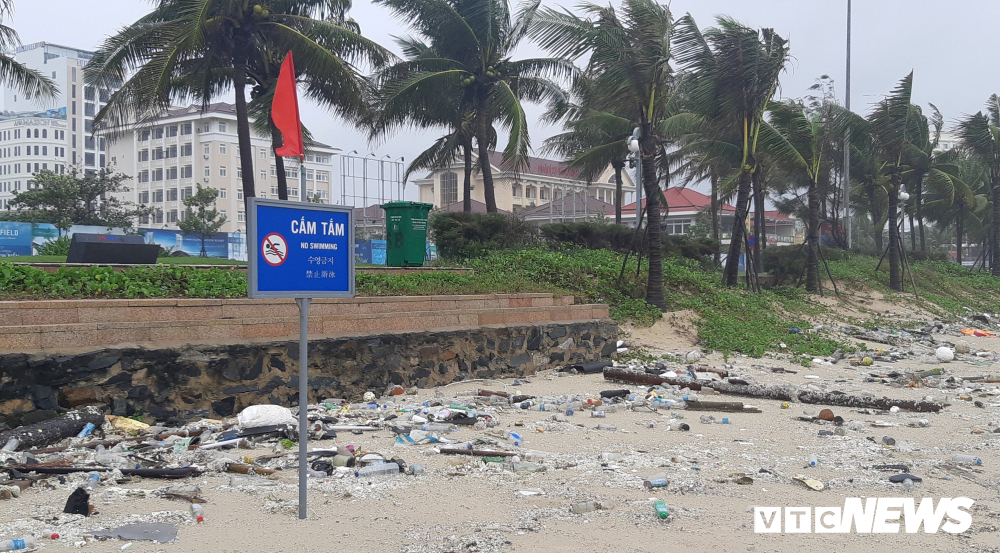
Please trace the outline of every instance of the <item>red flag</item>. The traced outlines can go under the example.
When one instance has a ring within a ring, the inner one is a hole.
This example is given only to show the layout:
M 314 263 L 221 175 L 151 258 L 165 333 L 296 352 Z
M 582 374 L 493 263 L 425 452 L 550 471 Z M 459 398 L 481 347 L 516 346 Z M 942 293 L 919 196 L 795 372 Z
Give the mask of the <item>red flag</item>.
M 274 123 L 281 133 L 283 140 L 283 145 L 276 149 L 276 154 L 284 157 L 303 156 L 304 152 L 302 135 L 297 98 L 296 81 L 292 52 L 289 51 L 281 67 L 273 99 L 271 116 Z

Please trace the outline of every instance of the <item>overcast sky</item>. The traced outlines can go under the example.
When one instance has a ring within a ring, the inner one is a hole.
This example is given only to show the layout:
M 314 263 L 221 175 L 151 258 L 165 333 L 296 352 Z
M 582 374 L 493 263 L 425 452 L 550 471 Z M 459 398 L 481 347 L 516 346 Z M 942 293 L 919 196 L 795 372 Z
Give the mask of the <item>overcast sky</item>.
M 934 102 L 949 123 L 963 115 L 980 110 L 991 93 L 1000 93 L 1000 73 L 995 56 L 995 27 L 1000 18 L 1000 2 L 987 0 L 857 0 L 853 1 L 852 108 L 863 113 L 909 71 L 914 70 L 913 102 L 923 105 Z M 753 27 L 772 27 L 789 40 L 793 60 L 782 79 L 781 96 L 797 98 L 803 96 L 818 77 L 825 74 L 835 79 L 837 97 L 844 100 L 846 0 L 676 0 L 670 4 L 676 18 L 689 11 L 703 29 L 713 24 L 716 14 L 727 14 Z M 15 14 L 9 24 L 18 31 L 23 44 L 45 41 L 92 50 L 108 35 L 141 17 L 153 4 L 145 0 L 14 0 Z M 424 149 L 437 134 L 401 133 L 384 144 L 368 145 L 361 132 L 345 127 L 339 120 L 312 106 L 303 106 L 303 123 L 312 130 L 317 139 L 343 149 L 409 159 Z M 391 36 L 409 33 L 405 25 L 391 18 L 388 11 L 365 0 L 356 0 L 351 14 L 359 23 L 364 34 L 395 50 Z M 535 146 L 559 130 L 531 122 L 531 141 Z M 577 1 L 543 0 L 546 5 L 576 6 Z M 529 44 L 518 54 L 525 57 L 538 55 L 538 50 Z M 529 107 L 529 121 L 536 120 L 542 109 Z

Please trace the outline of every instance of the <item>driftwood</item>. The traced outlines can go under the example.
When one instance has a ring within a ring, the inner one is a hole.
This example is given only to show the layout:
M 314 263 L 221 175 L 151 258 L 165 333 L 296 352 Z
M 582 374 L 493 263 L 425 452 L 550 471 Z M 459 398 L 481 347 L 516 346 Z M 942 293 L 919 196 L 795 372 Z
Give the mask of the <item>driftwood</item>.
M 858 408 L 870 408 L 886 410 L 894 406 L 904 410 L 923 412 L 939 412 L 945 405 L 937 403 L 885 398 L 854 396 L 835 392 L 823 393 L 800 391 L 794 394 L 782 387 L 762 385 L 746 385 L 715 381 L 703 384 L 687 379 L 670 378 L 631 371 L 619 368 L 609 368 L 604 371 L 605 380 L 654 385 L 666 384 L 689 388 L 697 392 L 707 388 L 725 394 L 781 401 L 797 401 L 808 404 L 820 404 Z
M 686 409 L 694 411 L 713 411 L 730 412 L 753 413 L 761 413 L 760 409 L 746 406 L 741 402 L 731 402 L 701 401 L 686 401 Z
M 624 369 L 612 367 L 604 370 L 604 376 L 606 380 L 653 385 L 669 384 L 698 391 L 708 388 L 725 394 L 783 401 L 789 401 L 793 399 L 788 390 L 777 386 L 733 384 L 722 381 L 714 381 L 702 383 L 689 379 L 666 377 L 635 372 Z
M 500 451 L 466 449 L 452 448 L 442 448 L 440 451 L 441 454 L 456 455 L 466 455 L 480 457 L 512 457 L 516 455 L 516 453 Z
M 89 422 L 99 428 L 106 418 L 100 409 L 92 406 L 69 412 L 59 417 L 31 425 L 20 427 L 0 434 L 0 444 L 5 444 L 12 439 L 17 439 L 20 443 L 17 449 L 24 449 L 46 445 L 57 442 L 63 439 L 76 436 Z
M 52 466 L 41 466 L 37 464 L 12 464 L 8 467 L 24 473 L 33 472 L 40 474 L 62 475 L 83 472 L 93 472 L 98 473 L 109 472 L 115 469 L 104 467 Z M 152 478 L 179 479 L 193 475 L 197 470 L 193 467 L 171 469 L 120 469 L 123 476 L 134 476 Z

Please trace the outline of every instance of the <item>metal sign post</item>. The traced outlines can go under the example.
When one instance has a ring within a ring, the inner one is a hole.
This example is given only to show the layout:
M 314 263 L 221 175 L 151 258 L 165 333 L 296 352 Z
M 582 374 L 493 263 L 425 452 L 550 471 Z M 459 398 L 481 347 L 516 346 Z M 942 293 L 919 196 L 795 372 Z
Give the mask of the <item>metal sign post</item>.
M 306 519 L 307 478 L 308 404 L 308 310 L 312 298 L 353 297 L 355 293 L 354 262 L 354 230 L 353 209 L 349 207 L 254 198 L 249 201 L 248 224 L 248 243 L 253 249 L 248 251 L 248 297 L 253 298 L 295 298 L 300 310 L 299 382 L 299 519 Z

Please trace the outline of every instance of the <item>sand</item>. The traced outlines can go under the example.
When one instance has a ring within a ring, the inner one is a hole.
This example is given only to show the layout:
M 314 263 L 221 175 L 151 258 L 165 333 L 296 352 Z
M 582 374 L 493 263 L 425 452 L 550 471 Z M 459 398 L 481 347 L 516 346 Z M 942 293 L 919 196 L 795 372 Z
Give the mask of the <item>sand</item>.
M 804 411 L 817 412 L 824 406 L 793 404 L 786 410 L 776 401 L 744 400 L 763 410 L 757 414 L 710 413 L 717 419 L 729 416 L 731 424 L 702 424 L 694 411 L 620 412 L 592 420 L 585 411 L 556 424 L 547 412 L 504 410 L 498 430 L 515 429 L 526 439 L 520 449 L 545 452 L 546 473 L 514 474 L 472 458 L 437 455 L 430 446 L 393 447 L 394 436 L 387 430 L 312 444 L 314 448 L 349 443 L 427 467 L 426 476 L 397 476 L 370 481 L 348 478 L 310 481 L 308 520 L 296 519 L 296 471 L 281 471 L 279 487 L 230 488 L 228 474 L 208 473 L 193 480 L 204 488 L 206 522 L 193 523 L 186 503 L 139 495 L 168 483 L 147 480 L 123 485 L 101 485 L 92 498 L 100 514 L 85 520 L 60 524 L 52 522 L 81 476 L 53 488 L 35 487 L 16 499 L 0 502 L 0 539 L 57 528 L 61 539 L 43 541 L 44 550 L 118 551 L 127 543 L 119 540 L 82 542 L 84 531 L 113 527 L 130 520 L 174 522 L 180 526 L 178 539 L 171 543 L 130 542 L 129 553 L 168 551 L 228 553 L 294 551 L 448 552 L 627 551 L 797 552 L 816 551 L 1000 551 L 997 440 L 997 397 L 972 391 L 985 409 L 957 397 L 962 390 L 896 388 L 863 380 L 867 371 L 933 368 L 914 359 L 865 369 L 846 364 L 807 369 L 786 359 L 711 356 L 704 361 L 716 366 L 733 365 L 732 372 L 772 384 L 810 384 L 850 393 L 950 402 L 940 414 L 889 413 L 867 414 L 834 407 L 834 412 L 856 425 L 843 436 L 822 437 L 817 434 L 834 426 L 796 420 Z M 814 534 L 754 534 L 750 506 L 843 506 L 846 497 L 973 498 L 972 527 L 961 534 Z M 446 396 L 481 387 L 531 394 L 593 394 L 622 385 L 606 383 L 600 375 L 563 376 L 546 371 L 515 385 L 514 381 L 460 383 L 443 389 Z M 655 353 L 693 349 L 689 314 L 681 313 L 649 329 L 634 329 L 628 340 Z M 899 484 L 888 483 L 889 473 L 867 469 L 873 464 L 905 464 L 922 479 L 908 495 Z M 953 375 L 986 374 L 996 368 L 966 356 L 944 367 Z M 957 472 L 946 467 L 954 453 L 974 454 L 984 465 Z M 613 508 L 576 516 L 568 512 L 571 502 L 594 499 Z M 665 489 L 652 492 L 642 486 L 643 478 L 662 470 L 672 483 Z M 799 473 L 822 481 L 827 488 L 817 493 L 789 479 Z M 663 499 L 673 516 L 666 522 L 655 517 L 651 499 Z M 1000 350 L 1000 339 L 968 338 L 974 348 Z M 667 421 L 680 414 L 691 427 L 689 432 L 667 431 Z M 465 441 L 489 435 L 487 431 L 464 429 L 447 437 Z M 601 452 L 620 452 L 623 460 L 601 466 Z M 906 421 L 924 418 L 932 422 L 928 428 L 909 428 Z M 736 485 L 732 473 L 752 476 L 753 485 Z M 523 498 L 517 491 L 539 487 L 545 494 Z M 890 448 L 877 443 L 884 434 L 894 437 L 898 446 Z M 594 430 L 598 421 L 617 425 L 618 431 Z M 772 365 L 800 371 L 796 374 L 771 373 Z M 433 399 L 435 390 L 420 390 L 417 400 Z M 810 453 L 822 459 L 816 468 L 807 466 Z M 876 419 L 894 424 L 887 429 L 870 426 Z M 264 455 L 272 451 L 260 448 L 239 455 Z

